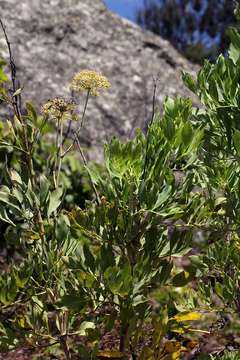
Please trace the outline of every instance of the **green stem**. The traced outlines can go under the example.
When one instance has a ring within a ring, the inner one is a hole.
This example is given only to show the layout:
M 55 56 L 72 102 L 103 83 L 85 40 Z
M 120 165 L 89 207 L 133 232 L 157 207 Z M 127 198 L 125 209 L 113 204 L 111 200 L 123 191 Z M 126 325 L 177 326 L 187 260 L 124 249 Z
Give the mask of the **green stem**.
M 74 135 L 73 141 L 71 145 L 67 148 L 65 152 L 62 153 L 62 158 L 69 152 L 77 141 L 79 134 L 83 126 L 85 118 L 86 111 L 89 99 L 90 94 L 90 90 L 88 90 L 87 94 L 83 111 L 80 125 L 76 131 Z
M 57 185 L 56 174 L 58 166 L 60 150 L 59 147 L 59 141 L 60 125 L 60 118 L 57 118 L 57 129 L 56 140 L 55 145 L 57 153 L 56 156 L 53 171 L 53 179 L 55 190 L 57 187 Z
M 59 178 L 61 170 L 62 160 L 62 150 L 63 134 L 63 122 L 61 119 L 60 132 L 59 144 L 58 147 L 59 145 L 58 160 L 58 165 L 57 170 L 56 185 L 58 189 L 59 183 Z
M 76 143 L 77 141 L 77 146 L 81 156 L 86 169 L 88 173 L 89 179 L 92 187 L 95 194 L 98 205 L 102 204 L 101 203 L 101 201 L 96 187 L 91 177 L 91 175 L 87 167 L 87 161 L 84 154 L 82 149 L 80 143 L 79 139 L 77 137 Z

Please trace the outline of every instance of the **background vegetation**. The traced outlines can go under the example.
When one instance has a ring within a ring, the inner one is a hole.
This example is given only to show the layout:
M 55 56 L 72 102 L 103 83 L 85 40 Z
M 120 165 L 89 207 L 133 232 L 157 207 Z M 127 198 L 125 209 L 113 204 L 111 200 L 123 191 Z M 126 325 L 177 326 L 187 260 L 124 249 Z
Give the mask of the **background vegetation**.
M 234 9 L 238 1 L 230 0 L 148 0 L 144 0 L 144 6 L 138 11 L 137 18 L 137 22 L 146 29 L 150 30 L 168 40 L 181 52 L 192 61 L 201 62 L 206 58 L 212 61 L 215 60 L 220 53 L 226 53 L 229 43 L 229 38 L 226 31 L 230 25 L 236 24 L 236 20 L 234 16 Z

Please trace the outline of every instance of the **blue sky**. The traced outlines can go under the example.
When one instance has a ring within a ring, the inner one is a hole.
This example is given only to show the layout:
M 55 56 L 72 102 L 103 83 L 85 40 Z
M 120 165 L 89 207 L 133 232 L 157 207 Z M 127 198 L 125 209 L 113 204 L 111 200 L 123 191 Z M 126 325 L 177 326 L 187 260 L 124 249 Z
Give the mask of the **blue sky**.
M 143 0 L 104 0 L 109 9 L 118 14 L 129 19 L 133 20 L 135 19 L 136 9 L 138 9 L 143 4 Z

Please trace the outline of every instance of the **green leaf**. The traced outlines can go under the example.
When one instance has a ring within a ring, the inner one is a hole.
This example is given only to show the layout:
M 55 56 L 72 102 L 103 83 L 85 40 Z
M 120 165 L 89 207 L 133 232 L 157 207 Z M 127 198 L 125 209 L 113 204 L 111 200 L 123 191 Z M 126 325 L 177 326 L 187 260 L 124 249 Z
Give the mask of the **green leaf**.
M 6 209 L 1 206 L 0 207 L 0 219 L 5 222 L 6 222 L 15 227 L 16 226 L 9 217 L 7 213 Z
M 47 212 L 47 216 L 50 217 L 51 214 L 57 210 L 60 205 L 62 200 L 61 200 L 63 192 L 63 190 L 64 189 L 60 188 L 55 190 L 50 194 L 49 204 Z
M 191 90 L 195 95 L 196 93 L 196 88 L 197 90 L 195 82 L 190 74 L 185 72 L 182 72 L 182 79 L 184 83 L 190 91 Z
M 66 307 L 68 309 L 79 312 L 83 310 L 86 304 L 86 300 L 82 292 L 80 290 L 77 294 L 77 292 L 73 292 L 69 294 L 67 294 L 63 296 L 58 304 L 58 305 L 62 307 Z
M 163 191 L 159 194 L 156 202 L 152 209 L 152 210 L 156 210 L 158 208 L 167 201 L 170 196 L 170 195 L 172 191 L 172 187 L 170 186 L 166 186 Z
M 48 200 L 49 199 L 50 191 L 50 184 L 48 180 L 44 174 L 41 174 L 40 177 L 39 181 L 40 183 L 40 202 L 41 206 L 44 206 Z
M 170 141 L 173 141 L 175 133 L 175 125 L 173 119 L 167 116 L 166 116 L 162 119 L 161 124 L 161 126 L 165 137 Z
M 233 60 L 232 61 L 236 64 L 239 59 L 240 53 L 239 54 L 239 49 L 238 49 L 232 44 L 230 44 L 229 53 L 229 58 Z
M 189 122 L 185 123 L 182 129 L 181 133 L 181 137 L 184 145 L 187 146 L 191 143 L 193 136 L 193 131 L 191 126 Z
M 1 187 L 0 196 L 0 202 L 1 202 L 7 205 L 9 210 L 10 210 L 17 216 L 22 216 L 22 211 L 18 205 L 18 201 L 13 195 L 9 193 L 9 189 L 5 186 L 3 186 Z
M 13 94 L 12 97 L 15 97 L 21 94 L 22 88 L 17 89 Z
M 8 76 L 5 73 L 3 69 L 3 66 L 7 65 L 6 64 L 5 60 L 4 60 L 0 58 L 0 84 L 1 84 L 9 80 Z
M 132 289 L 132 283 L 131 268 L 130 266 L 127 262 L 125 265 L 121 267 L 122 268 L 116 266 L 112 267 L 110 267 L 105 271 L 104 276 L 111 291 L 114 295 L 118 295 L 123 298 L 129 295 L 129 294 Z
M 28 117 L 34 122 L 32 123 L 37 124 L 37 121 L 38 117 L 36 111 L 33 106 L 29 101 L 28 103 L 27 101 L 26 106 Z
M 10 177 L 12 181 L 17 183 L 21 185 L 22 185 L 23 182 L 22 181 L 21 177 L 17 171 L 12 169 L 10 172 Z

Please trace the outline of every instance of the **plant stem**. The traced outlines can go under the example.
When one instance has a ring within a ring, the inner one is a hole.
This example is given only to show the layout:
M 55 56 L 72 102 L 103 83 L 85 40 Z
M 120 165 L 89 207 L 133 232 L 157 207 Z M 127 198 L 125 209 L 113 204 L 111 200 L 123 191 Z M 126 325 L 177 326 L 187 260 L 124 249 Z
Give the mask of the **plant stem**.
M 0 25 L 2 29 L 6 43 L 8 48 L 9 58 L 9 62 L 11 73 L 12 89 L 12 93 L 13 95 L 16 91 L 17 90 L 16 85 L 16 67 L 14 59 L 12 54 L 11 45 L 7 34 L 6 29 L 1 19 L 0 20 Z M 19 99 L 21 95 L 17 95 L 17 96 L 12 97 L 12 103 L 14 112 L 16 115 L 19 121 L 21 122 L 21 115 L 19 107 L 18 99 Z
M 63 134 L 63 122 L 61 119 L 60 130 L 60 134 L 59 143 L 58 148 L 59 146 L 58 157 L 58 162 L 57 171 L 56 184 L 57 189 L 59 185 L 59 178 L 61 170 L 62 160 L 62 150 Z
M 92 179 L 88 169 L 87 166 L 87 161 L 84 154 L 80 144 L 80 142 L 78 138 L 78 136 L 76 140 L 76 141 L 78 149 L 82 158 L 83 162 L 88 173 L 89 179 L 92 187 L 95 194 L 98 205 L 100 205 L 101 201 L 96 187 Z
M 88 90 L 87 94 L 83 111 L 80 125 L 76 131 L 74 135 L 73 141 L 71 145 L 62 153 L 62 158 L 69 152 L 77 141 L 79 134 L 83 126 L 86 112 L 87 107 L 89 99 L 90 94 L 90 90 Z
M 128 330 L 129 325 L 127 324 L 123 324 L 121 325 L 120 336 L 120 340 L 119 351 L 123 353 L 124 353 L 125 349 L 125 345 L 126 345 L 125 343 Z
M 62 335 L 61 337 L 60 335 L 59 341 L 61 346 L 66 358 L 66 360 L 71 360 L 71 356 L 68 346 L 66 339 L 67 335 Z
M 55 161 L 53 171 L 53 180 L 55 189 L 57 188 L 56 173 L 58 165 L 59 151 L 59 140 L 60 124 L 60 118 L 58 118 L 57 121 L 57 129 L 56 140 L 55 144 L 56 150 L 57 152 Z

